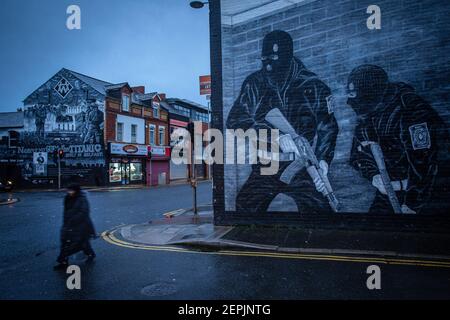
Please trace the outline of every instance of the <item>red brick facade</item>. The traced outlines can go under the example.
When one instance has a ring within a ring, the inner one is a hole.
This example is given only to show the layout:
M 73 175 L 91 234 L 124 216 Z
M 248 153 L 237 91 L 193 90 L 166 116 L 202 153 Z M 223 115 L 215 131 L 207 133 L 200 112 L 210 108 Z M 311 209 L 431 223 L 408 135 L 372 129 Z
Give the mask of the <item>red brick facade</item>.
M 160 145 L 169 146 L 169 116 L 167 111 L 161 108 L 159 110 L 159 118 L 154 117 L 154 113 L 153 108 L 131 102 L 129 111 L 123 111 L 121 103 L 121 98 L 106 96 L 105 109 L 106 114 L 105 119 L 105 129 L 104 133 L 105 139 L 105 145 L 109 142 L 116 142 L 116 123 L 117 115 L 120 114 L 125 116 L 141 118 L 145 120 L 145 144 L 150 144 L 150 125 L 155 125 L 155 145 Z M 158 134 L 160 125 L 165 128 L 165 138 L 163 143 L 160 143 Z M 162 100 L 161 99 L 160 95 L 156 95 L 152 101 L 158 103 Z M 131 94 L 131 90 L 125 87 L 121 92 L 123 94 Z
M 152 186 L 163 183 L 170 184 L 170 150 L 166 150 L 169 145 L 169 118 L 168 111 L 159 106 L 162 98 L 157 94 L 145 94 L 145 86 L 131 88 L 128 84 L 115 85 L 108 88 L 105 103 L 104 144 L 109 146 L 107 159 L 110 172 L 110 183 L 115 184 L 137 183 Z M 120 116 L 123 129 L 121 141 L 117 140 L 117 123 Z M 127 111 L 122 104 L 124 94 L 129 96 L 129 106 Z M 122 151 L 129 144 L 138 151 L 128 153 Z M 164 141 L 160 141 L 159 132 L 160 127 L 164 127 Z M 153 126 L 154 130 L 154 142 L 150 142 L 150 130 Z M 152 146 L 152 157 L 148 156 L 146 151 Z M 155 113 L 154 106 L 157 106 L 158 114 Z M 160 147 L 165 147 L 166 152 Z M 134 124 L 136 128 L 134 132 L 133 128 Z

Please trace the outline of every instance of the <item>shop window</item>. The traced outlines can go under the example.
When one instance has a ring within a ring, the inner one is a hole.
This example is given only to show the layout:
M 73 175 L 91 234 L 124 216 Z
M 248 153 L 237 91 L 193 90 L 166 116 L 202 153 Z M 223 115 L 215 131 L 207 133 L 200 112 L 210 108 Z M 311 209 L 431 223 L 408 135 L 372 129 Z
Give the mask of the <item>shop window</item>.
M 123 141 L 123 134 L 124 124 L 119 122 L 117 123 L 116 134 L 116 141 L 120 141 L 119 142 Z
M 136 143 L 137 141 L 137 125 L 133 124 L 131 126 L 131 143 Z
M 161 126 L 159 128 L 159 145 L 163 146 L 164 144 L 165 146 L 165 127 Z
M 143 175 L 142 170 L 142 164 L 140 163 L 131 163 L 130 166 L 130 180 L 133 181 L 138 181 L 142 180 Z
M 121 182 L 122 178 L 121 177 L 121 168 L 120 163 L 110 163 L 109 170 L 109 181 L 112 183 L 117 182 Z

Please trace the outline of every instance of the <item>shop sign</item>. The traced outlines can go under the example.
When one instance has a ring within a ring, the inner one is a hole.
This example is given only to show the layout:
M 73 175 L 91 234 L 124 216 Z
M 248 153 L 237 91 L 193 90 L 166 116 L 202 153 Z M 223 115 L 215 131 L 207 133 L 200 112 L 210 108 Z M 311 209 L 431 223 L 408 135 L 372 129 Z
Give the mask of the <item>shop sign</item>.
M 126 144 L 116 143 L 111 143 L 110 146 L 111 154 L 122 155 L 130 155 L 143 156 L 147 156 L 148 152 L 147 151 L 147 146 L 143 145 Z
M 170 149 L 169 147 L 165 147 L 151 146 L 153 147 L 149 147 L 150 152 L 151 150 L 152 156 L 170 156 Z

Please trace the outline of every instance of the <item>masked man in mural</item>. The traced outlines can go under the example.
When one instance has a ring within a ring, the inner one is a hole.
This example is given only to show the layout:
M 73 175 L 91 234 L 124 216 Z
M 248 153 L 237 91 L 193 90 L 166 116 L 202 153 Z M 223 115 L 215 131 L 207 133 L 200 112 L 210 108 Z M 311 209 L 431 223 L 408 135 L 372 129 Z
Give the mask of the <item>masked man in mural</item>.
M 88 108 L 86 115 L 86 120 L 87 132 L 84 139 L 84 143 L 100 143 L 102 138 L 101 131 L 101 126 L 103 122 L 103 113 L 99 110 L 95 100 L 90 100 Z
M 34 113 L 35 119 L 36 133 L 38 137 L 42 138 L 44 137 L 45 129 L 45 123 L 47 115 L 46 107 L 43 105 L 39 105 L 35 106 L 35 111 Z
M 356 128 L 352 151 L 351 162 L 354 167 L 378 189 L 370 209 L 371 213 L 383 214 L 392 212 L 410 214 L 419 213 L 430 199 L 438 172 L 438 136 L 444 127 L 443 122 L 435 110 L 416 93 L 412 87 L 404 83 L 393 83 L 389 82 L 387 73 L 381 68 L 373 65 L 362 65 L 351 72 L 348 81 L 348 103 L 356 112 L 359 122 Z M 374 143 L 381 148 L 378 154 L 373 148 Z M 383 179 L 383 163 L 379 163 L 384 157 L 385 174 Z
M 333 158 L 338 129 L 330 103 L 331 93 L 330 89 L 311 72 L 306 69 L 302 62 L 293 55 L 293 42 L 291 36 L 283 31 L 274 31 L 264 36 L 262 52 L 262 69 L 248 76 L 243 83 L 239 96 L 232 107 L 228 117 L 227 124 L 227 129 L 273 129 L 273 126 L 265 119 L 270 110 L 279 109 L 285 118 L 298 134 L 306 138 L 312 147 L 323 174 L 327 175 L 329 164 Z M 283 173 L 289 169 L 293 161 L 287 154 L 281 153 L 278 173 L 274 175 L 261 175 L 260 164 L 253 165 L 251 174 L 239 192 L 236 201 L 236 211 L 242 211 L 260 213 L 266 212 L 272 201 L 278 194 L 283 193 L 294 199 L 300 212 L 317 212 L 330 211 L 330 207 L 320 191 L 323 187 L 320 182 L 314 182 L 308 174 L 304 166 L 297 169 L 292 178 L 287 181 L 283 177 Z

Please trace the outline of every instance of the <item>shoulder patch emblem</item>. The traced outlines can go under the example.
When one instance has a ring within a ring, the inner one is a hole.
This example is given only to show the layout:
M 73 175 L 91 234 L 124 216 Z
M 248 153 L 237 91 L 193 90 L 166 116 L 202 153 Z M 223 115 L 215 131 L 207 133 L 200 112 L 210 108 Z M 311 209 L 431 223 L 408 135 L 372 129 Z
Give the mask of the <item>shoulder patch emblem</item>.
M 328 111 L 329 114 L 333 114 L 335 110 L 335 103 L 334 98 L 331 94 L 330 96 L 327 96 L 326 99 Z
M 414 150 L 428 149 L 431 147 L 431 143 L 429 131 L 426 122 L 409 126 L 409 130 L 411 138 L 412 145 Z

